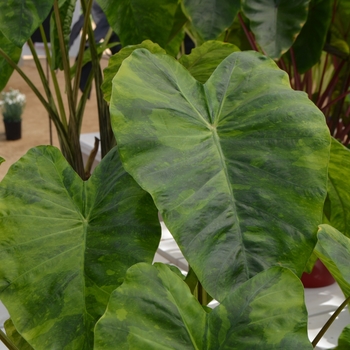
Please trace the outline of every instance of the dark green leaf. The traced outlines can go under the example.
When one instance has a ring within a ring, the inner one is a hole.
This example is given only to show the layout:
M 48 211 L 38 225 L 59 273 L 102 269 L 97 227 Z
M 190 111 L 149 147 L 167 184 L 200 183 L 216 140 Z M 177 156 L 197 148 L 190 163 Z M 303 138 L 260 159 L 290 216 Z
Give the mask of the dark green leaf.
M 47 349 L 92 349 L 94 324 L 104 312 L 111 292 L 122 283 L 126 270 L 132 265 L 141 261 L 152 262 L 160 237 L 160 229 L 157 212 L 149 195 L 140 188 L 121 166 L 116 149 L 112 150 L 102 161 L 86 183 L 81 180 L 56 148 L 42 146 L 31 150 L 11 167 L 0 186 L 0 298 L 6 307 L 17 330 L 34 348 Z
M 123 46 L 138 44 L 147 39 L 159 44 L 161 47 L 165 48 L 169 41 L 175 24 L 177 22 L 178 0 L 122 0 L 118 1 L 102 0 L 97 0 L 101 7 L 105 13 L 109 23 L 113 29 L 118 35 Z
M 4 324 L 4 329 L 5 327 L 6 334 L 11 341 L 16 345 L 19 350 L 33 350 L 33 349 L 25 339 L 19 334 L 14 325 L 11 319 L 8 319 Z
M 332 15 L 332 0 L 311 0 L 308 13 L 308 17 L 306 22 L 292 47 L 294 52 L 295 59 L 298 72 L 303 73 L 312 67 L 319 61 L 326 39 Z
M 287 0 L 267 0 L 263 1 L 259 0 L 242 0 L 242 9 L 245 15 L 250 21 L 250 28 L 254 34 L 258 43 L 266 54 L 273 59 L 277 59 L 291 47 L 307 18 L 308 6 L 310 0 L 297 0 L 293 1 Z
M 217 39 L 221 33 L 229 28 L 240 8 L 240 0 L 222 0 L 218 1 L 208 0 L 183 0 L 183 6 L 185 13 L 190 19 L 193 29 L 196 33 L 200 42 Z
M 108 62 L 108 67 L 104 69 L 104 79 L 101 88 L 104 94 L 104 98 L 109 104 L 110 100 L 112 91 L 112 81 L 119 69 L 124 60 L 125 59 L 130 56 L 133 51 L 139 48 L 144 48 L 148 49 L 151 53 L 165 53 L 165 50 L 161 48 L 158 44 L 155 44 L 148 40 L 146 40 L 140 44 L 126 47 L 121 50 L 110 58 Z
M 0 158 L 0 164 L 6 161 L 5 160 L 5 159 L 1 157 Z
M 217 307 L 210 313 L 206 312 L 193 296 L 185 283 L 166 266 L 159 264 L 152 266 L 142 263 L 129 268 L 124 284 L 113 292 L 106 313 L 96 325 L 95 350 L 115 350 L 117 343 L 119 349 L 165 350 L 206 349 L 210 350 L 227 349 L 251 350 L 258 345 L 258 350 L 289 349 L 313 349 L 307 337 L 307 313 L 303 301 L 303 288 L 298 278 L 288 270 L 275 267 L 254 277 L 232 293 Z
M 348 149 L 339 142 L 332 138 L 330 159 L 328 173 L 328 193 L 325 208 L 325 215 L 329 224 L 350 238 L 350 219 L 349 215 L 350 211 L 350 185 L 349 181 L 350 167 L 350 150 Z
M 173 28 L 172 29 L 169 36 L 167 46 L 166 44 L 165 48 L 168 54 L 174 56 L 175 58 L 179 52 L 179 50 L 184 39 L 185 34 L 184 27 L 185 23 L 188 21 L 182 10 L 181 2 L 179 1 L 177 9 L 174 18 Z
M 232 53 L 240 50 L 234 45 L 218 41 L 207 41 L 202 45 L 192 50 L 191 54 L 181 56 L 179 62 L 187 68 L 193 77 L 202 83 L 205 83 L 222 60 Z
M 193 78 L 183 66 L 171 57 L 138 49 L 124 61 L 113 81 L 111 105 L 112 123 L 124 166 L 142 187 L 150 192 L 167 225 L 180 247 L 190 265 L 209 294 L 220 301 L 229 290 L 272 265 L 281 264 L 301 275 L 316 242 L 317 225 L 321 222 L 323 205 L 326 194 L 327 168 L 329 157 L 330 139 L 323 115 L 304 93 L 291 90 L 287 75 L 276 67 L 273 61 L 255 52 L 235 52 L 222 61 L 204 86 Z
M 0 31 L 12 42 L 16 45 L 21 48 L 48 15 L 53 5 L 54 0 L 8 0 L 6 1 L 0 1 Z
M 328 51 L 334 50 L 336 52 L 338 51 L 346 57 L 350 55 L 350 23 L 349 19 L 350 15 L 350 2 L 347 0 L 333 0 L 335 5 L 333 9 L 333 14 L 334 18 L 332 22 L 330 34 L 328 42 L 329 46 Z
M 350 347 L 350 325 L 348 325 L 348 326 L 344 328 L 341 334 L 338 339 L 338 346 L 333 350 L 348 350 Z
M 350 271 L 349 267 L 350 251 L 350 240 L 337 230 L 329 225 L 324 224 L 321 225 L 318 233 L 318 242 L 315 249 L 315 253 L 330 272 L 339 285 L 346 297 L 350 297 Z
M 0 49 L 4 51 L 6 55 L 7 55 L 11 58 L 13 62 L 17 64 L 21 56 L 21 54 L 22 50 L 12 43 L 3 35 L 1 31 L 0 32 Z M 14 70 L 8 62 L 1 54 L 1 51 L 0 53 L 0 91 L 2 91 L 6 85 Z

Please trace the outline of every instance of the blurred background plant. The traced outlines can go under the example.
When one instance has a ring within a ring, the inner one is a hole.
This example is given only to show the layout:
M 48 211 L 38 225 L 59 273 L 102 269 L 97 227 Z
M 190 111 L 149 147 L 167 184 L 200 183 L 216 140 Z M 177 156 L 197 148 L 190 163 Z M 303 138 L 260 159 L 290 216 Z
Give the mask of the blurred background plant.
M 24 94 L 20 93 L 20 91 L 16 89 L 11 89 L 7 92 L 1 92 L 0 105 L 4 121 L 17 122 L 21 121 L 24 108 L 26 102 L 26 98 Z

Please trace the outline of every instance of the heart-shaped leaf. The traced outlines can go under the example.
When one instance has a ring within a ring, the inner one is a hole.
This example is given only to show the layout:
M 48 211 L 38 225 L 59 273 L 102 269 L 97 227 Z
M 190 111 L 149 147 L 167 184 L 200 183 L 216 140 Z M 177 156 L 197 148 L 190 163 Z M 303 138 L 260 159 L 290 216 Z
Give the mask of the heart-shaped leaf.
M 301 274 L 316 242 L 317 225 L 321 222 L 326 189 L 330 139 L 323 115 L 304 94 L 291 89 L 287 75 L 276 67 L 273 61 L 255 52 L 235 52 L 222 61 L 204 86 L 193 78 L 185 68 L 171 57 L 159 54 L 153 55 L 146 50 L 140 49 L 134 51 L 123 63 L 114 79 L 111 103 L 112 122 L 124 166 L 144 189 L 150 192 L 167 225 L 189 263 L 209 294 L 220 301 L 230 289 L 272 265 L 281 264 Z
M 10 0 L 6 1 L 0 1 L 0 31 L 14 44 L 21 48 L 48 15 L 53 6 L 54 0 Z
M 254 34 L 257 41 L 267 55 L 273 59 L 277 59 L 291 47 L 296 37 L 299 33 L 307 18 L 309 0 L 296 0 L 292 1 L 288 0 L 242 0 L 242 9 L 245 15 L 250 21 L 250 28 Z
M 337 347 L 333 350 L 348 350 L 350 347 L 350 325 L 348 325 L 348 326 L 344 328 L 340 336 L 339 335 L 338 343 Z
M 120 1 L 98 0 L 97 1 L 105 13 L 109 23 L 119 37 L 123 46 L 139 44 L 143 41 L 148 39 L 159 44 L 164 49 L 171 39 L 173 28 L 178 19 L 178 0 L 124 0 Z
M 54 348 L 91 349 L 93 340 L 93 330 L 95 323 L 104 312 L 111 292 L 122 283 L 126 270 L 132 265 L 141 261 L 151 262 L 160 239 L 160 228 L 157 211 L 151 199 L 122 168 L 116 148 L 112 150 L 102 161 L 88 181 L 84 183 L 68 164 L 57 148 L 42 146 L 31 150 L 12 166 L 0 185 L 0 298 L 6 307 L 17 330 L 33 347 L 43 349 Z
M 221 33 L 225 31 L 232 23 L 240 8 L 240 0 L 223 0 L 219 1 L 205 0 L 183 0 L 183 6 L 185 13 L 190 19 L 192 28 L 197 35 L 199 42 L 217 39 Z
M 350 238 L 350 219 L 349 215 L 350 209 L 350 185 L 348 179 L 350 171 L 350 150 L 348 149 L 339 142 L 333 138 L 332 138 L 330 159 L 328 173 L 328 192 L 324 211 L 328 223 L 345 235 Z
M 200 83 L 205 83 L 222 60 L 232 53 L 240 50 L 235 45 L 218 41 L 207 41 L 202 45 L 198 47 L 193 49 L 189 55 L 185 55 L 181 56 L 179 62 L 187 68 L 193 77 L 197 79 Z
M 328 43 L 330 46 L 328 49 L 332 52 L 336 52 L 336 54 L 342 57 L 347 58 L 350 54 L 350 23 L 348 19 L 350 14 L 350 5 L 349 1 L 345 0 L 339 0 L 333 2 L 333 21 L 332 21 L 329 35 L 327 39 Z
M 14 326 L 14 325 L 11 319 L 9 319 L 4 323 L 4 327 L 6 332 L 7 337 L 11 340 L 16 347 L 21 350 L 33 350 L 33 346 L 32 348 L 27 341 L 20 335 Z
M 332 0 L 311 0 L 309 7 L 307 20 L 304 26 L 303 26 L 292 47 L 294 52 L 296 66 L 299 73 L 303 73 L 319 62 L 326 39 L 332 15 Z M 289 58 L 289 51 L 286 56 Z
M 318 234 L 318 242 L 315 248 L 315 253 L 331 273 L 332 275 L 339 285 L 346 297 L 350 297 L 350 272 L 349 268 L 350 250 L 350 239 L 346 237 L 336 229 L 328 225 L 324 224 L 320 226 Z
M 165 265 L 159 264 L 153 266 L 141 263 L 129 268 L 124 284 L 112 293 L 107 311 L 97 324 L 95 330 L 95 350 L 110 350 L 118 348 L 123 349 L 163 350 L 204 349 L 212 350 L 223 349 L 253 349 L 259 343 L 259 350 L 286 349 L 313 349 L 307 337 L 307 314 L 303 299 L 303 288 L 298 278 L 287 269 L 276 267 L 260 273 L 231 293 L 222 303 L 208 314 L 193 296 L 185 283 Z
M 101 88 L 104 94 L 104 99 L 108 102 L 110 102 L 111 95 L 112 89 L 112 81 L 114 77 L 118 71 L 123 61 L 135 50 L 139 48 L 144 48 L 148 49 L 151 53 L 165 53 L 165 50 L 160 47 L 159 45 L 154 43 L 149 40 L 146 40 L 140 44 L 136 45 L 132 45 L 122 49 L 111 57 L 108 62 L 108 67 L 104 69 L 104 79 Z

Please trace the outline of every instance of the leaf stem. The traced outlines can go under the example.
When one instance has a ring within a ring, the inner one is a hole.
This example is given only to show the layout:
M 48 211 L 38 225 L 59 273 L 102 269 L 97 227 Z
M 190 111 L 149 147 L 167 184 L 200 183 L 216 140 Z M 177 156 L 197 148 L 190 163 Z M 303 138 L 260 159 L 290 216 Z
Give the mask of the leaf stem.
M 35 64 L 44 89 L 49 103 L 53 110 L 55 114 L 56 116 L 57 114 L 57 109 L 51 93 L 47 78 L 46 78 L 42 65 L 38 56 L 31 38 L 27 41 L 27 42 L 33 57 L 34 62 Z
M 13 343 L 1 329 L 0 330 L 0 341 L 10 350 L 18 350 L 18 349 Z
M 18 73 L 24 80 L 32 90 L 38 98 L 43 105 L 44 107 L 50 115 L 54 112 L 50 105 L 36 87 L 33 83 L 28 77 L 14 61 L 0 48 L 0 55 L 4 57 L 7 62 L 11 65 L 11 67 L 15 69 Z
M 92 5 L 92 1 L 88 1 L 88 3 L 86 7 L 86 12 L 84 12 L 84 22 L 82 30 L 81 38 L 80 43 L 76 65 L 76 74 L 74 82 L 73 89 L 74 108 L 78 107 L 77 106 L 79 88 L 81 76 L 83 65 L 83 59 L 85 50 L 86 40 L 87 33 L 90 20 L 90 15 Z
M 40 25 L 40 30 L 44 45 L 47 60 L 50 70 L 51 77 L 53 82 L 55 93 L 56 93 L 57 101 L 60 113 L 60 118 L 63 125 L 66 130 L 67 130 L 67 121 L 66 114 L 63 102 L 61 91 L 58 82 L 55 70 L 52 67 L 52 63 L 50 51 L 48 45 L 48 43 L 44 29 L 42 25 Z
M 240 23 L 244 31 L 249 42 L 251 46 L 255 51 L 259 52 L 259 50 L 252 35 L 249 31 L 245 24 L 243 19 L 240 13 L 239 12 L 238 16 Z
M 350 301 L 350 295 L 349 297 L 345 299 L 345 300 L 337 309 L 332 315 L 326 323 L 319 332 L 312 342 L 313 347 L 316 347 L 317 344 L 334 321 L 336 318 L 340 313 L 347 305 Z
M 62 55 L 63 71 L 64 71 L 67 94 L 68 103 L 69 107 L 70 117 L 75 118 L 75 113 L 73 99 L 73 94 L 70 76 L 70 65 L 68 57 L 68 54 L 63 35 L 63 29 L 60 14 L 58 2 L 59 1 L 55 0 L 54 3 L 54 12 L 57 28 L 57 32 L 59 41 L 59 45 Z

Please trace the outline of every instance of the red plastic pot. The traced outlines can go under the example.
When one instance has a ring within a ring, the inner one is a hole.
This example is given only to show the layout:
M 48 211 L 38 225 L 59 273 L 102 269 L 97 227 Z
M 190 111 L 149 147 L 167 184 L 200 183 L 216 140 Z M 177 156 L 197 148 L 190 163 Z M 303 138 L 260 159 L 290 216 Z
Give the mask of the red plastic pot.
M 303 273 L 301 280 L 305 288 L 315 288 L 324 287 L 333 284 L 335 281 L 331 274 L 320 260 L 317 260 L 311 273 L 310 274 L 306 273 Z

